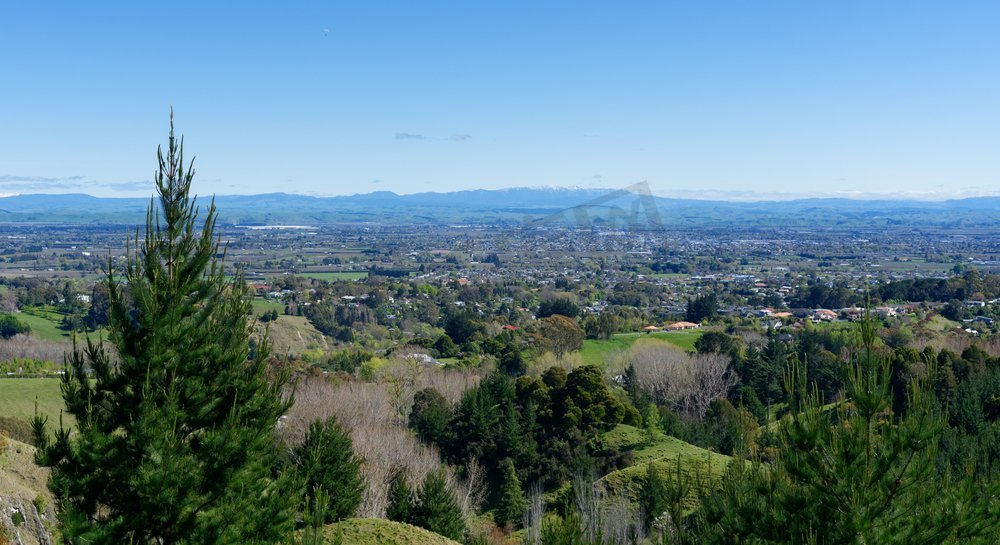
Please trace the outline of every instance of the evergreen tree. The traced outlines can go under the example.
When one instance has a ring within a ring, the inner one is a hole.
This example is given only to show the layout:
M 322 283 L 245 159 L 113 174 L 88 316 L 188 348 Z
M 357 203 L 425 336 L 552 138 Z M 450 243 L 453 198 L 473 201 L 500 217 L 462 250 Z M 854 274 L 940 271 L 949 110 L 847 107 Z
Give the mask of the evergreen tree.
M 701 295 L 693 299 L 688 300 L 686 315 L 686 320 L 691 322 L 698 323 L 704 320 L 712 320 L 716 318 L 718 314 L 718 305 L 716 297 L 714 293 L 710 293 Z
M 409 418 L 409 426 L 421 440 L 431 443 L 441 443 L 446 436 L 451 409 L 446 399 L 434 388 L 425 388 L 415 394 L 411 412 Z
M 797 402 L 778 431 L 775 459 L 771 465 L 733 463 L 719 493 L 704 500 L 704 543 L 920 544 L 995 542 L 998 488 L 995 481 L 977 482 L 967 476 L 952 482 L 939 476 L 935 467 L 937 441 L 945 424 L 933 405 L 927 382 L 919 377 L 910 382 L 906 416 L 893 415 L 889 360 L 875 345 L 875 324 L 869 319 L 862 323 L 862 348 L 847 366 L 845 396 L 833 417 L 825 411 L 817 386 L 809 385 L 800 367 L 792 367 L 785 383 Z
M 324 530 L 327 517 L 325 507 L 329 501 L 329 496 L 322 488 L 317 486 L 310 489 L 306 501 L 303 516 L 304 527 L 301 534 L 300 545 L 324 545 L 325 541 Z
M 516 528 L 521 521 L 528 504 L 527 500 L 524 494 L 512 460 L 506 459 L 501 465 L 503 477 L 500 500 L 495 511 L 495 523 L 502 528 Z
M 667 497 L 667 490 L 666 486 L 655 467 L 655 463 L 647 463 L 646 476 L 640 494 L 639 503 L 643 511 L 647 528 L 651 527 L 656 519 L 668 510 Z
M 438 352 L 438 357 L 445 358 L 450 358 L 458 356 L 460 352 L 459 348 L 447 334 L 442 334 L 434 343 L 433 348 Z
M 200 229 L 196 224 L 198 209 L 189 193 L 194 171 L 183 163 L 183 143 L 174 139 L 172 116 L 167 156 L 160 149 L 156 184 L 160 207 L 149 206 L 144 240 L 128 239 L 124 279 L 109 265 L 104 282 L 108 292 L 109 340 L 115 353 L 88 339 L 84 348 L 74 346 L 61 387 L 67 411 L 75 417 L 78 430 L 59 429 L 51 443 L 41 416 L 32 421 L 39 447 L 36 461 L 52 468 L 49 486 L 59 503 L 61 530 L 67 543 L 115 544 L 128 543 L 189 544 L 274 543 L 289 538 L 300 493 L 297 479 L 286 473 L 273 477 L 277 463 L 273 429 L 290 402 L 280 396 L 288 375 L 268 377 L 266 365 L 267 346 L 264 342 L 255 359 L 248 359 L 251 309 L 246 283 L 238 272 L 230 281 L 218 256 L 221 250 L 215 235 L 216 209 L 212 204 Z
M 335 417 L 331 416 L 324 422 L 317 420 L 311 424 L 304 442 L 294 450 L 297 467 L 307 487 L 308 498 L 315 505 L 323 509 L 327 523 L 350 517 L 354 514 L 361 502 L 364 486 L 360 470 L 361 460 L 354 455 L 350 435 L 336 421 Z M 318 489 L 324 492 L 321 498 L 313 493 Z
M 498 366 L 504 372 L 510 376 L 515 377 L 523 376 L 527 371 L 527 364 L 524 359 L 520 350 L 514 346 L 508 345 L 501 351 L 499 359 Z
M 461 541 L 465 532 L 465 527 L 462 512 L 453 493 L 448 489 L 444 469 L 428 473 L 422 485 L 413 513 L 413 524 L 454 540 Z
M 388 504 L 386 513 L 386 517 L 390 520 L 407 523 L 411 523 L 412 519 L 414 504 L 413 492 L 410 487 L 408 481 L 408 473 L 405 468 L 397 468 L 393 473 L 389 488 L 388 496 Z
M 19 334 L 27 334 L 31 332 L 31 327 L 13 315 L 7 314 L 0 314 L 0 338 L 7 339 Z

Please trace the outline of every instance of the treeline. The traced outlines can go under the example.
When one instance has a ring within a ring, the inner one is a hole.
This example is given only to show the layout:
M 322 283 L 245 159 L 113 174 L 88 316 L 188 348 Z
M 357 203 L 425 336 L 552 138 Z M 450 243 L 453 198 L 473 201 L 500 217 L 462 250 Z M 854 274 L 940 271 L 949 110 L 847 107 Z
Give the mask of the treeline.
M 988 274 L 983 275 L 973 268 L 963 274 L 945 279 L 925 278 L 900 280 L 881 284 L 875 288 L 875 292 L 881 301 L 922 301 L 935 302 L 964 301 L 970 299 L 991 300 L 1000 297 L 1000 275 Z
M 590 471 L 602 474 L 630 464 L 627 456 L 604 445 L 600 435 L 621 422 L 640 427 L 642 418 L 634 407 L 609 387 L 601 370 L 594 366 L 582 366 L 568 373 L 562 368 L 552 367 L 537 378 L 525 376 L 514 378 L 502 373 L 493 373 L 477 387 L 470 389 L 454 407 L 448 405 L 441 394 L 433 389 L 420 390 L 415 396 L 408 424 L 421 439 L 439 447 L 448 462 L 461 466 L 474 459 L 485 467 L 493 492 L 500 490 L 505 462 L 512 462 L 519 483 L 540 483 L 547 489 L 557 488 L 579 473 Z

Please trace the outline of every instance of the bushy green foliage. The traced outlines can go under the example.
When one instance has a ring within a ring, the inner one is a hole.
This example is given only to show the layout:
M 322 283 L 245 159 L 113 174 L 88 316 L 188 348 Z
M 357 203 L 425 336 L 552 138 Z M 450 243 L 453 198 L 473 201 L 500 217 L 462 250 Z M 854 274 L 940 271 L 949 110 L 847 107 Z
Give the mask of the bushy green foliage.
M 297 479 L 287 474 L 274 475 L 278 466 L 273 429 L 289 404 L 280 397 L 287 375 L 267 375 L 265 342 L 254 359 L 248 359 L 251 307 L 246 285 L 240 273 L 229 278 L 217 257 L 222 251 L 214 233 L 216 210 L 211 205 L 200 229 L 196 224 L 198 212 L 189 192 L 194 170 L 183 162 L 182 145 L 174 138 L 172 124 L 167 154 L 159 153 L 159 173 L 155 175 L 160 207 L 149 206 L 144 239 L 130 239 L 123 279 L 109 266 L 105 280 L 109 297 L 110 321 L 108 337 L 116 355 L 88 340 L 83 347 L 75 346 L 61 387 L 67 412 L 76 417 L 78 430 L 59 429 L 51 443 L 42 418 L 33 420 L 40 464 L 52 468 L 50 487 L 57 499 L 62 532 L 67 543 L 275 543 L 287 539 L 292 530 L 294 509 L 301 496 Z
M 16 316 L 9 314 L 0 314 L 0 338 L 7 339 L 19 334 L 27 334 L 31 332 L 30 326 L 17 318 Z
M 515 380 L 503 373 L 494 373 L 466 392 L 453 409 L 441 440 L 437 443 L 446 459 L 456 465 L 463 465 L 471 459 L 477 459 L 486 471 L 487 482 L 495 492 L 503 483 L 502 461 L 509 458 L 517 469 L 517 475 L 521 483 L 541 483 L 549 487 L 558 486 L 580 471 L 596 469 L 609 470 L 628 464 L 627 456 L 605 446 L 600 439 L 600 431 L 612 428 L 628 415 L 638 424 L 642 418 L 638 412 L 613 393 L 600 370 L 593 366 L 583 366 L 568 374 L 562 368 L 550 368 L 540 379 L 522 376 Z M 423 421 L 426 402 L 421 395 L 420 407 L 414 406 L 419 420 Z M 498 501 L 495 494 L 490 503 Z
M 535 316 L 540 319 L 555 315 L 560 315 L 569 318 L 575 318 L 580 314 L 580 309 L 578 305 L 567 297 L 552 297 L 541 302 L 539 309 Z
M 461 345 L 473 340 L 476 335 L 483 331 L 483 326 L 474 312 L 470 310 L 454 311 L 445 318 L 444 325 L 445 332 L 450 339 L 455 343 Z
M 739 352 L 738 338 L 735 338 L 721 331 L 707 331 L 694 342 L 695 349 L 700 353 L 717 353 L 731 355 L 735 355 Z
M 440 358 L 450 358 L 458 356 L 460 351 L 459 347 L 454 342 L 447 334 L 445 334 L 438 337 L 438 339 L 434 342 L 433 347 Z
M 409 426 L 417 435 L 421 439 L 430 443 L 441 443 L 446 437 L 448 423 L 451 413 L 451 409 L 446 399 L 435 388 L 425 388 L 414 394 L 414 399 L 409 418 Z
M 462 512 L 454 495 L 448 487 L 444 469 L 428 473 L 421 486 L 412 514 L 412 523 L 446 537 L 457 541 L 462 539 L 466 530 Z
M 354 373 L 366 363 L 370 361 L 374 358 L 374 354 L 369 351 L 357 349 L 347 349 L 338 351 L 330 354 L 323 366 L 333 371 L 337 371 L 350 374 Z
M 324 421 L 314 421 L 310 426 L 304 442 L 293 450 L 295 466 L 306 486 L 307 497 L 316 508 L 322 508 L 327 523 L 352 517 L 361 503 L 364 485 L 360 470 L 361 460 L 353 454 L 351 435 L 337 423 L 336 418 L 332 416 Z
M 414 495 L 409 485 L 407 471 L 403 468 L 396 468 L 393 473 L 390 481 L 388 495 L 388 501 L 386 517 L 390 520 L 407 523 L 411 523 L 414 504 Z

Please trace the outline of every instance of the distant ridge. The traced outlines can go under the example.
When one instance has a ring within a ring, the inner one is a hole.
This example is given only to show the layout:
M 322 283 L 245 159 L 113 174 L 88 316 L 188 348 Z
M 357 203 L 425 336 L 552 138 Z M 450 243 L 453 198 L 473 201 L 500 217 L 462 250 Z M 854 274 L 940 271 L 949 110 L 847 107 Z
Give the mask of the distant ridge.
M 402 195 L 387 191 L 332 197 L 320 197 L 283 193 L 251 195 L 221 195 L 216 198 L 222 224 L 312 224 L 365 222 L 395 224 L 418 223 L 454 223 L 491 224 L 535 221 L 542 217 L 547 225 L 615 227 L 616 223 L 630 223 L 631 228 L 655 228 L 671 226 L 720 226 L 736 222 L 749 226 L 795 226 L 834 227 L 894 225 L 917 227 L 1000 227 L 1000 197 L 977 197 L 939 201 L 876 199 L 819 198 L 773 201 L 729 201 L 668 198 L 628 194 L 607 200 L 614 190 L 567 188 L 516 188 L 497 190 L 474 190 L 440 193 L 430 192 Z M 149 198 L 109 198 L 78 194 L 27 194 L 0 198 L 0 222 L 94 224 L 136 224 L 144 221 Z M 210 200 L 202 195 L 199 202 L 205 207 Z

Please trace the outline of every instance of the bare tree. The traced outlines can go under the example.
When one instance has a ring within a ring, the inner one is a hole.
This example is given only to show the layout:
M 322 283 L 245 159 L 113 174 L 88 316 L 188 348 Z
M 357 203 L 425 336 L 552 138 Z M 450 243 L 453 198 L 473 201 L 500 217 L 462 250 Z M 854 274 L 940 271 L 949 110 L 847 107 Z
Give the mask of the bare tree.
M 383 384 L 351 381 L 335 382 L 324 377 L 301 377 L 295 388 L 295 403 L 281 422 L 278 433 L 288 447 L 299 444 L 303 441 L 309 424 L 317 419 L 324 420 L 333 414 L 341 424 L 350 430 L 355 453 L 364 460 L 361 469 L 367 486 L 357 515 L 364 517 L 384 518 L 388 500 L 388 488 L 394 472 L 399 468 L 406 468 L 413 488 L 418 487 L 426 475 L 442 466 L 438 449 L 420 442 L 408 428 L 399 421 L 399 402 Z M 456 497 L 462 499 L 462 510 L 468 515 L 478 508 L 484 497 L 484 476 L 482 468 L 476 461 L 469 461 L 464 479 L 459 478 L 449 468 L 447 482 Z M 454 378 L 440 379 L 440 383 L 473 384 L 479 379 L 467 374 L 457 374 Z M 409 384 L 423 383 L 419 373 L 409 378 Z M 441 370 L 432 368 L 431 373 L 443 374 Z M 458 386 L 449 386 L 450 391 L 458 390 Z
M 465 465 L 464 478 L 461 480 L 455 479 L 455 489 L 460 492 L 460 503 L 463 513 L 468 514 L 477 511 L 484 501 L 488 492 L 487 484 L 485 480 L 486 474 L 485 469 L 475 458 L 471 458 Z
M 601 543 L 605 545 L 627 545 L 640 542 L 644 539 L 644 524 L 641 509 L 625 496 L 608 496 L 604 486 L 591 480 L 579 478 L 573 484 L 576 508 L 581 518 L 581 528 L 584 538 L 591 543 Z
M 545 514 L 542 496 L 542 488 L 540 484 L 536 482 L 531 485 L 528 495 L 529 499 L 528 508 L 524 514 L 523 523 L 525 530 L 525 534 L 524 541 L 525 545 L 541 545 L 541 534 L 542 522 Z
M 70 342 L 58 342 L 43 340 L 30 335 L 21 334 L 7 339 L 0 339 L 0 361 L 8 361 L 18 358 L 24 358 L 57 363 L 61 363 L 65 354 L 73 349 Z
M 713 353 L 709 354 L 697 354 L 692 357 L 691 368 L 694 378 L 695 388 L 692 394 L 691 413 L 699 418 L 704 416 L 712 400 L 727 396 L 729 392 L 739 381 L 738 375 L 731 370 L 729 357 L 721 354 Z
M 738 382 L 738 376 L 732 371 L 727 357 L 719 354 L 691 354 L 664 344 L 643 344 L 630 351 L 628 359 L 635 371 L 638 384 L 658 402 L 669 404 L 686 417 L 696 419 L 702 418 L 712 400 L 726 395 Z

